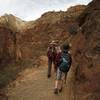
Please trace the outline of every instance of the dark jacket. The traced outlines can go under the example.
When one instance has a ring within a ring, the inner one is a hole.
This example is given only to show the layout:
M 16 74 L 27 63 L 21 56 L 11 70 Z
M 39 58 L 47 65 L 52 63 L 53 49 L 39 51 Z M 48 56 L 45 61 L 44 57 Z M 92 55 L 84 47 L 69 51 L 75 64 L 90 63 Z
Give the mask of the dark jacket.
M 56 52 L 55 47 L 48 47 L 47 54 L 48 59 L 53 60 L 55 60 L 56 54 Z
M 58 53 L 56 53 L 55 62 L 55 63 L 57 67 L 59 66 L 62 53 L 60 52 Z

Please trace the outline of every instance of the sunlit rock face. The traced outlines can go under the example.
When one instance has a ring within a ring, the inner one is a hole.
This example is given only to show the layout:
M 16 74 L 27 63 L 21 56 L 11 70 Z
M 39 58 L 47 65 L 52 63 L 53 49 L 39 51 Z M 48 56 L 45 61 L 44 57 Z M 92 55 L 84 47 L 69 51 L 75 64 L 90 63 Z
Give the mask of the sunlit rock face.
M 78 20 L 81 31 L 80 33 L 76 35 L 72 42 L 73 42 L 73 55 L 75 67 L 76 67 L 74 71 L 75 71 L 75 85 L 76 89 L 75 87 L 76 94 L 75 92 L 76 98 L 76 100 L 100 100 L 100 67 L 100 27 L 99 29 L 100 23 L 100 1 L 98 0 L 93 0 L 87 7 L 84 11 L 78 18 Z

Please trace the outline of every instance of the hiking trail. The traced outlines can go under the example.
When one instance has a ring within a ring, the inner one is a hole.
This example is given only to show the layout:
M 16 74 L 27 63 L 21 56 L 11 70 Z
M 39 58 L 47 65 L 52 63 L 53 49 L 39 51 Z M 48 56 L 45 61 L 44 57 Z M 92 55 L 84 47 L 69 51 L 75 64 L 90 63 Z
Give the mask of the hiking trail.
M 47 59 L 44 55 L 42 58 L 42 62 L 43 64 L 38 68 L 27 69 L 20 73 L 22 74 L 8 87 L 8 100 L 72 100 L 73 96 L 71 92 L 72 87 L 69 86 L 71 77 L 70 78 L 70 73 L 68 76 L 66 86 L 64 83 L 64 87 L 62 93 L 61 93 L 57 95 L 54 94 L 54 86 L 55 80 L 56 76 L 55 78 L 55 74 L 52 70 L 52 74 L 51 78 L 48 79 L 47 76 Z

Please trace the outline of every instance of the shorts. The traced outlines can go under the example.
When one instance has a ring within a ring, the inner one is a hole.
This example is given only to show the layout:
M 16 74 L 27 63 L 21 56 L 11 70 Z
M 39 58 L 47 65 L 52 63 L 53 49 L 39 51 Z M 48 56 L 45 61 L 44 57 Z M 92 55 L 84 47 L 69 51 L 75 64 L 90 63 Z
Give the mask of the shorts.
M 62 80 L 64 77 L 65 73 L 64 73 L 61 71 L 60 70 L 58 67 L 57 71 L 57 75 L 56 79 L 58 80 Z

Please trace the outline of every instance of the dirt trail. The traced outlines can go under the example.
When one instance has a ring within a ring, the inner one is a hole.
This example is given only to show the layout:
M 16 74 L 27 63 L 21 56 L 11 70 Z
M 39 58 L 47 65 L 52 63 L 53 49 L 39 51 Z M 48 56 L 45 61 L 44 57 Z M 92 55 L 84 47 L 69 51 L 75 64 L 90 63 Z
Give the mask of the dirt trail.
M 52 70 L 52 76 L 49 80 L 47 77 L 47 70 L 46 63 L 44 64 L 40 67 L 38 68 L 28 69 L 21 73 L 21 76 L 19 77 L 18 78 L 13 84 L 13 86 L 10 86 L 8 90 L 8 94 L 9 96 L 8 100 L 73 100 L 71 99 L 70 99 L 68 95 L 69 95 L 70 91 L 68 90 L 70 90 L 67 84 L 69 83 L 67 81 L 67 83 L 64 87 L 63 92 L 58 95 L 55 95 L 53 92 L 55 79 L 55 75 Z

